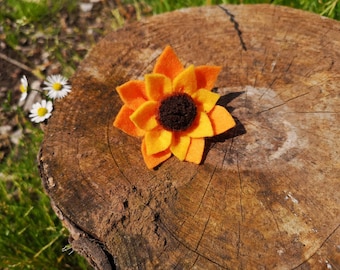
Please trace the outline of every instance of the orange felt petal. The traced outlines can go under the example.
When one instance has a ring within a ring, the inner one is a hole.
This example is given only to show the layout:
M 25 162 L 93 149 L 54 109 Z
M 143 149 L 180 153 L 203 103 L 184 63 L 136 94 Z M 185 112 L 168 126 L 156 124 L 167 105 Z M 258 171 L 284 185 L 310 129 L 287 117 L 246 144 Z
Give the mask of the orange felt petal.
M 200 104 L 205 112 L 210 112 L 220 97 L 220 95 L 216 93 L 214 93 L 205 89 L 199 89 L 197 92 L 192 95 L 192 97 L 195 101 L 195 103 Z
M 162 53 L 157 60 L 153 70 L 153 73 L 159 73 L 164 75 L 168 77 L 172 80 L 183 70 L 183 66 L 175 53 L 172 48 L 168 45 L 169 46 L 166 46 Z
M 144 160 L 145 163 L 148 168 L 151 169 L 155 167 L 169 158 L 170 158 L 171 154 L 171 153 L 169 150 L 163 151 L 159 153 L 152 155 L 147 155 L 145 140 L 143 138 L 141 149 Z
M 185 135 L 186 135 L 193 138 L 197 138 L 210 137 L 214 135 L 212 125 L 208 116 L 207 113 L 203 112 L 198 112 L 198 115 L 197 115 L 191 128 L 186 131 L 185 130 Z
M 210 112 L 208 115 L 211 121 L 215 136 L 216 135 L 222 133 L 234 127 L 236 124 L 233 118 L 229 112 L 223 107 L 218 105 L 216 105 Z
M 203 88 L 208 90 L 212 90 L 215 85 L 216 80 L 221 70 L 221 66 L 199 66 L 195 68 L 195 72 L 197 80 L 197 87 L 198 89 Z
M 173 141 L 170 147 L 171 152 L 180 160 L 182 161 L 185 159 L 190 143 L 190 137 L 186 136 L 176 136 L 173 140 Z
M 145 83 L 142 81 L 134 80 L 126 82 L 122 85 L 118 86 L 116 89 L 119 95 L 122 100 L 130 109 L 135 110 L 143 103 L 147 100 L 145 92 Z
M 126 133 L 135 137 L 144 136 L 145 132 L 141 129 L 135 126 L 133 122 L 132 123 L 129 117 L 134 111 L 130 109 L 127 105 L 123 105 L 121 109 L 117 115 L 113 123 L 114 126 L 120 129 Z
M 198 164 L 201 162 L 204 150 L 205 142 L 206 141 L 202 138 L 198 139 L 194 139 L 192 138 L 189 146 L 187 154 L 185 158 L 186 161 L 192 162 L 196 164 Z
M 151 100 L 158 101 L 162 99 L 165 95 L 167 95 L 171 94 L 172 90 L 172 84 L 170 79 L 164 75 L 162 74 L 149 74 L 145 75 L 145 81 L 146 93 L 149 99 Z
M 147 101 L 142 104 L 130 117 L 131 120 L 137 127 L 146 131 L 152 130 L 153 129 L 159 125 L 157 120 L 156 119 L 157 110 L 158 106 L 158 103 L 154 101 Z
M 192 94 L 197 91 L 197 84 L 196 80 L 195 69 L 193 65 L 190 65 L 190 66 L 181 72 L 173 81 L 173 91 L 183 93 Z
M 164 151 L 170 147 L 172 140 L 172 132 L 166 130 L 161 128 L 160 128 L 158 129 L 157 129 L 146 132 L 144 139 L 145 140 L 147 155 L 151 155 Z

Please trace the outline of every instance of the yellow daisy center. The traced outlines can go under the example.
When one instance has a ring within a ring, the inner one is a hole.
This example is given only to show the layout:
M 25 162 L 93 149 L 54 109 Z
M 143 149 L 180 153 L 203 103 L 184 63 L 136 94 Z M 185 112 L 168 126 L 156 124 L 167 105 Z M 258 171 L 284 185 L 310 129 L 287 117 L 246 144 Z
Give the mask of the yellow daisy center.
M 25 86 L 21 84 L 20 87 L 20 91 L 23 93 L 27 92 L 27 88 Z
M 184 93 L 172 95 L 162 100 L 159 108 L 158 115 L 157 119 L 162 126 L 166 129 L 172 131 L 183 131 L 189 128 L 192 124 L 197 114 L 197 109 L 194 101 L 189 95 Z
M 63 87 L 61 83 L 57 82 L 53 84 L 52 87 L 55 91 L 60 91 L 62 88 Z
M 42 117 L 42 116 L 46 115 L 48 111 L 47 110 L 46 108 L 42 107 L 40 108 L 39 108 L 37 112 L 38 116 Z

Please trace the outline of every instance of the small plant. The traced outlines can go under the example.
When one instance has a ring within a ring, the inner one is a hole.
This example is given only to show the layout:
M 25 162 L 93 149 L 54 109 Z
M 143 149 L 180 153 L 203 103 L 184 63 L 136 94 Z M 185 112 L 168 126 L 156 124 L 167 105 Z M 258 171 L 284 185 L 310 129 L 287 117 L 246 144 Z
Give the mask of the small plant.
M 75 253 L 71 255 L 67 252 L 63 252 L 62 247 L 67 245 L 68 232 L 60 223 L 50 206 L 50 202 L 48 197 L 41 188 L 41 182 L 36 164 L 36 157 L 43 134 L 40 129 L 34 127 L 28 120 L 25 124 L 27 132 L 25 140 L 14 147 L 6 160 L 0 164 L 0 218 L 1 222 L 0 239 L 0 269 L 49 269 L 53 270 L 64 269 L 88 269 L 86 261 Z

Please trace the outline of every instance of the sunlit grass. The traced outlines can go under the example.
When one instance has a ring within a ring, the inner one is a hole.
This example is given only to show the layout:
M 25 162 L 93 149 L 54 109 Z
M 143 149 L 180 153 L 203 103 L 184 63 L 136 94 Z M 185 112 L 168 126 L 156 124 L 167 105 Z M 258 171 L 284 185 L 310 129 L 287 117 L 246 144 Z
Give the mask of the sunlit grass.
M 43 134 L 39 128 L 33 127 L 30 123 L 23 120 L 26 132 L 25 137 L 19 145 L 14 147 L 5 162 L 0 165 L 0 218 L 1 222 L 0 237 L 0 269 L 86 269 L 86 262 L 76 254 L 69 255 L 61 250 L 67 243 L 68 232 L 61 226 L 60 222 L 51 209 L 49 199 L 43 191 L 37 167 L 36 157 L 39 149 Z M 19 111 L 18 117 L 22 116 Z
M 161 13 L 181 8 L 188 7 L 207 5 L 226 4 L 257 4 L 261 3 L 282 5 L 304 10 L 312 12 L 326 16 L 332 18 L 339 20 L 340 18 L 340 0 L 183 0 L 181 1 L 173 0 L 126 0 L 122 2 L 129 3 L 146 3 L 152 7 L 154 13 Z

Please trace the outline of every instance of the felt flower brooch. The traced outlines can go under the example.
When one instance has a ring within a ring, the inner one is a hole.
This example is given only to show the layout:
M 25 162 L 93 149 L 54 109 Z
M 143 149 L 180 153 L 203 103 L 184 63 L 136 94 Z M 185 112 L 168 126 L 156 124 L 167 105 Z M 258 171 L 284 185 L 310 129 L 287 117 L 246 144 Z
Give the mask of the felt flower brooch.
M 205 144 L 205 137 L 210 137 L 222 133 L 235 126 L 235 121 L 228 111 L 223 107 L 216 104 L 221 95 L 211 92 L 221 68 L 217 66 L 198 66 L 190 65 L 185 69 L 171 47 L 167 46 L 157 60 L 152 73 L 144 75 L 145 81 L 131 80 L 117 87 L 117 91 L 124 104 L 117 115 L 113 125 L 131 136 L 143 137 L 141 149 L 144 160 L 148 168 L 153 168 L 169 158 L 172 154 L 182 161 L 187 161 L 199 164 L 203 155 Z

